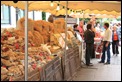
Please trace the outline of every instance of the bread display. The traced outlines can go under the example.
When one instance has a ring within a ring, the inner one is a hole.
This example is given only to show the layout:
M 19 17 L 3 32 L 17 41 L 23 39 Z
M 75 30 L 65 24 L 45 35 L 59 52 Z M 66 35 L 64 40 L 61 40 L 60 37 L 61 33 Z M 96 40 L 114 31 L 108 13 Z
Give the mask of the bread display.
M 65 44 L 63 38 L 62 40 L 61 34 L 64 33 L 65 27 L 65 23 L 64 19 L 59 19 L 54 21 L 54 23 L 47 22 L 43 20 L 39 20 L 35 21 L 30 19 L 28 19 L 28 72 L 30 72 L 36 68 L 41 68 L 39 67 L 43 66 L 49 62 L 55 57 L 51 54 L 54 53 L 58 50 L 64 47 Z M 12 78 L 16 78 L 21 76 L 24 75 L 24 69 L 25 51 L 25 33 L 24 29 L 25 27 L 24 22 L 25 24 L 25 20 L 24 18 L 20 18 L 22 19 L 18 20 L 17 27 L 17 29 L 12 29 L 8 30 L 8 29 L 3 30 L 1 37 L 1 75 L 2 79 L 0 80 L 11 80 L 12 82 Z M 69 36 L 68 39 L 72 38 L 74 36 L 70 33 L 72 32 L 69 32 Z

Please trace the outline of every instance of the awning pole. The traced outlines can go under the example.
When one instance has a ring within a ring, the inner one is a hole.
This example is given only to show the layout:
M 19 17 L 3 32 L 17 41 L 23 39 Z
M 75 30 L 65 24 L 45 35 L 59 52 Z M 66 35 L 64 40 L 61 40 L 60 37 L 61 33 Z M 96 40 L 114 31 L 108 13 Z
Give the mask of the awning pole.
M 25 66 L 24 64 L 25 68 L 25 81 L 28 81 L 28 1 L 26 1 L 25 6 L 26 4 L 25 9 Z
M 67 41 L 67 18 L 68 10 L 67 12 L 68 5 L 68 1 L 66 1 L 66 12 L 65 23 L 66 23 L 65 30 L 65 49 L 64 54 L 65 52 L 64 59 L 64 80 L 66 80 L 66 74 L 65 76 L 66 71 L 65 73 L 66 70 L 65 68 L 66 62 L 66 53 Z

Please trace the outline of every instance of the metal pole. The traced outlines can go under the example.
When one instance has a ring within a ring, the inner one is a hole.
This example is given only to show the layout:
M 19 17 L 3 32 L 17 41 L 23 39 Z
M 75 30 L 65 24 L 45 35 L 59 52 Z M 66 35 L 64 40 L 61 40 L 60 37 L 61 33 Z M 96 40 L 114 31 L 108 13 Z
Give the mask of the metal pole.
M 84 14 L 84 10 L 83 13 L 83 21 L 85 21 Z
M 16 6 L 16 24 L 17 26 L 18 16 L 18 8 Z
M 65 76 L 66 78 L 65 73 L 66 73 L 65 70 L 66 71 L 65 67 L 66 63 L 66 52 L 67 40 L 67 18 L 68 10 L 67 12 L 68 5 L 68 1 L 66 1 L 66 16 L 65 20 L 66 24 L 65 29 L 65 47 L 64 54 L 65 52 L 64 58 L 64 78 L 66 81 Z
M 26 1 L 25 6 L 26 4 L 25 9 L 25 81 L 28 81 L 28 1 Z

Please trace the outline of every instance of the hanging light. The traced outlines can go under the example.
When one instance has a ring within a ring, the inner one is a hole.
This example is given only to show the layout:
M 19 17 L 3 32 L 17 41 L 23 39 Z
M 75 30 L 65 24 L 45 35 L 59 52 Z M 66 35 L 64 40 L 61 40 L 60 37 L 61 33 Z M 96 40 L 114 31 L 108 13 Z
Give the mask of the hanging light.
M 84 13 L 83 9 L 82 12 L 83 13 Z
M 66 6 L 63 6 L 63 10 L 65 7 Z
M 79 13 L 81 12 L 77 11 L 78 14 L 81 14 Z
M 53 2 L 52 0 L 50 6 L 52 7 L 53 6 Z
M 74 14 L 74 12 L 71 12 L 71 14 Z
M 59 3 L 56 10 L 60 10 Z

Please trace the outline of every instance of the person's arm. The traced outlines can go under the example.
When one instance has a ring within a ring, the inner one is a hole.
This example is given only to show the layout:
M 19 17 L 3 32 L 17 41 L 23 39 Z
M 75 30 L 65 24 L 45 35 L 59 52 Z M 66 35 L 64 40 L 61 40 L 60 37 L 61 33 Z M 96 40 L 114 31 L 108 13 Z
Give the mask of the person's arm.
M 96 32 L 92 31 L 93 35 L 93 37 L 95 37 L 95 33 Z

